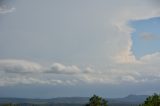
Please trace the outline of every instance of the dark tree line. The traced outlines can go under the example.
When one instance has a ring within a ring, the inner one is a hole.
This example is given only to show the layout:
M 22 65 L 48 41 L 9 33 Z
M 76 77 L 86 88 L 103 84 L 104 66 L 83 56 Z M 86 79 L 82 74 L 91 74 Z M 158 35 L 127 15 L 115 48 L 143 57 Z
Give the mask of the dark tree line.
M 150 96 L 147 98 L 146 99 L 143 104 L 138 105 L 141 106 L 160 106 L 160 94 L 156 94 L 156 92 L 154 95 Z M 104 99 L 101 97 L 94 95 L 90 98 L 88 105 L 87 103 L 86 106 L 108 106 L 108 102 Z
M 103 98 L 96 95 L 93 95 L 90 99 L 88 104 L 85 105 L 88 106 L 108 106 L 108 102 L 104 99 Z
M 139 105 L 140 106 L 160 106 L 160 95 L 155 93 L 154 95 L 150 96 L 145 100 L 143 104 Z

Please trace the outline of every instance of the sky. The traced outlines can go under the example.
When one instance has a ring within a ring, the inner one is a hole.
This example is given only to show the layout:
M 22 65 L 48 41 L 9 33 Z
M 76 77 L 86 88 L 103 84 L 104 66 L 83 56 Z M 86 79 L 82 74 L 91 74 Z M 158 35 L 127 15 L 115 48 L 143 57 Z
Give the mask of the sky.
M 96 94 L 105 97 L 123 97 L 132 94 L 152 94 L 155 92 L 160 92 L 160 86 L 158 83 L 160 80 L 160 49 L 159 45 L 160 31 L 160 15 L 159 0 L 98 0 L 45 0 L 0 0 L 0 97 L 46 98 L 82 96 L 84 97 Z
M 154 18 L 153 18 L 145 20 L 140 20 L 133 22 L 131 22 L 132 27 L 135 29 L 135 30 L 132 35 L 132 43 L 133 41 L 132 49 L 135 55 L 136 56 L 140 58 L 141 57 L 145 55 L 154 53 L 160 51 L 160 47 L 156 45 L 160 45 L 160 23 L 159 25 L 160 21 L 160 17 L 156 17 Z

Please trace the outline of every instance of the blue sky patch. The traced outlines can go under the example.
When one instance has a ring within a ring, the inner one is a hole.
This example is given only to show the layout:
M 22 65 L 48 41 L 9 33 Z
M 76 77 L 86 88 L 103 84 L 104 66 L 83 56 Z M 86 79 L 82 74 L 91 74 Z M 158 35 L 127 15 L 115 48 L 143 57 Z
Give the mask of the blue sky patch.
M 136 57 L 138 58 L 148 54 L 153 54 L 151 53 L 159 52 L 160 50 L 160 17 L 155 17 L 157 18 L 146 19 L 148 20 L 143 20 L 133 21 L 130 23 L 133 28 L 134 28 L 134 32 L 132 34 L 132 41 L 133 45 L 132 46 L 132 50 Z

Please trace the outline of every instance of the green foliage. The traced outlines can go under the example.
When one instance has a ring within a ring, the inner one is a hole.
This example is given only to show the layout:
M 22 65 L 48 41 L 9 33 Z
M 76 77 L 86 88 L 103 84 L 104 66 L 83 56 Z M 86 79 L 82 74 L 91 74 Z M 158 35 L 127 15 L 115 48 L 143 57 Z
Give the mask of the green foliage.
M 154 95 L 148 97 L 143 104 L 139 105 L 140 106 L 160 106 L 160 95 L 159 95 L 155 93 Z
M 90 98 L 88 105 L 87 103 L 86 106 L 108 106 L 107 101 L 101 97 L 94 95 Z

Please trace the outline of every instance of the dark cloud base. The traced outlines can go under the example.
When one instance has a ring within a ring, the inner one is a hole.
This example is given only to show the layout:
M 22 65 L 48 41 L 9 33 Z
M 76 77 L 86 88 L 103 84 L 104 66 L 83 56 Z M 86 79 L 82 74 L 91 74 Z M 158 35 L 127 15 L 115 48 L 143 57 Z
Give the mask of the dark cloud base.
M 160 8 L 159 5 L 160 7 L 160 0 L 151 0 L 151 2 L 152 2 L 154 6 L 156 6 Z

